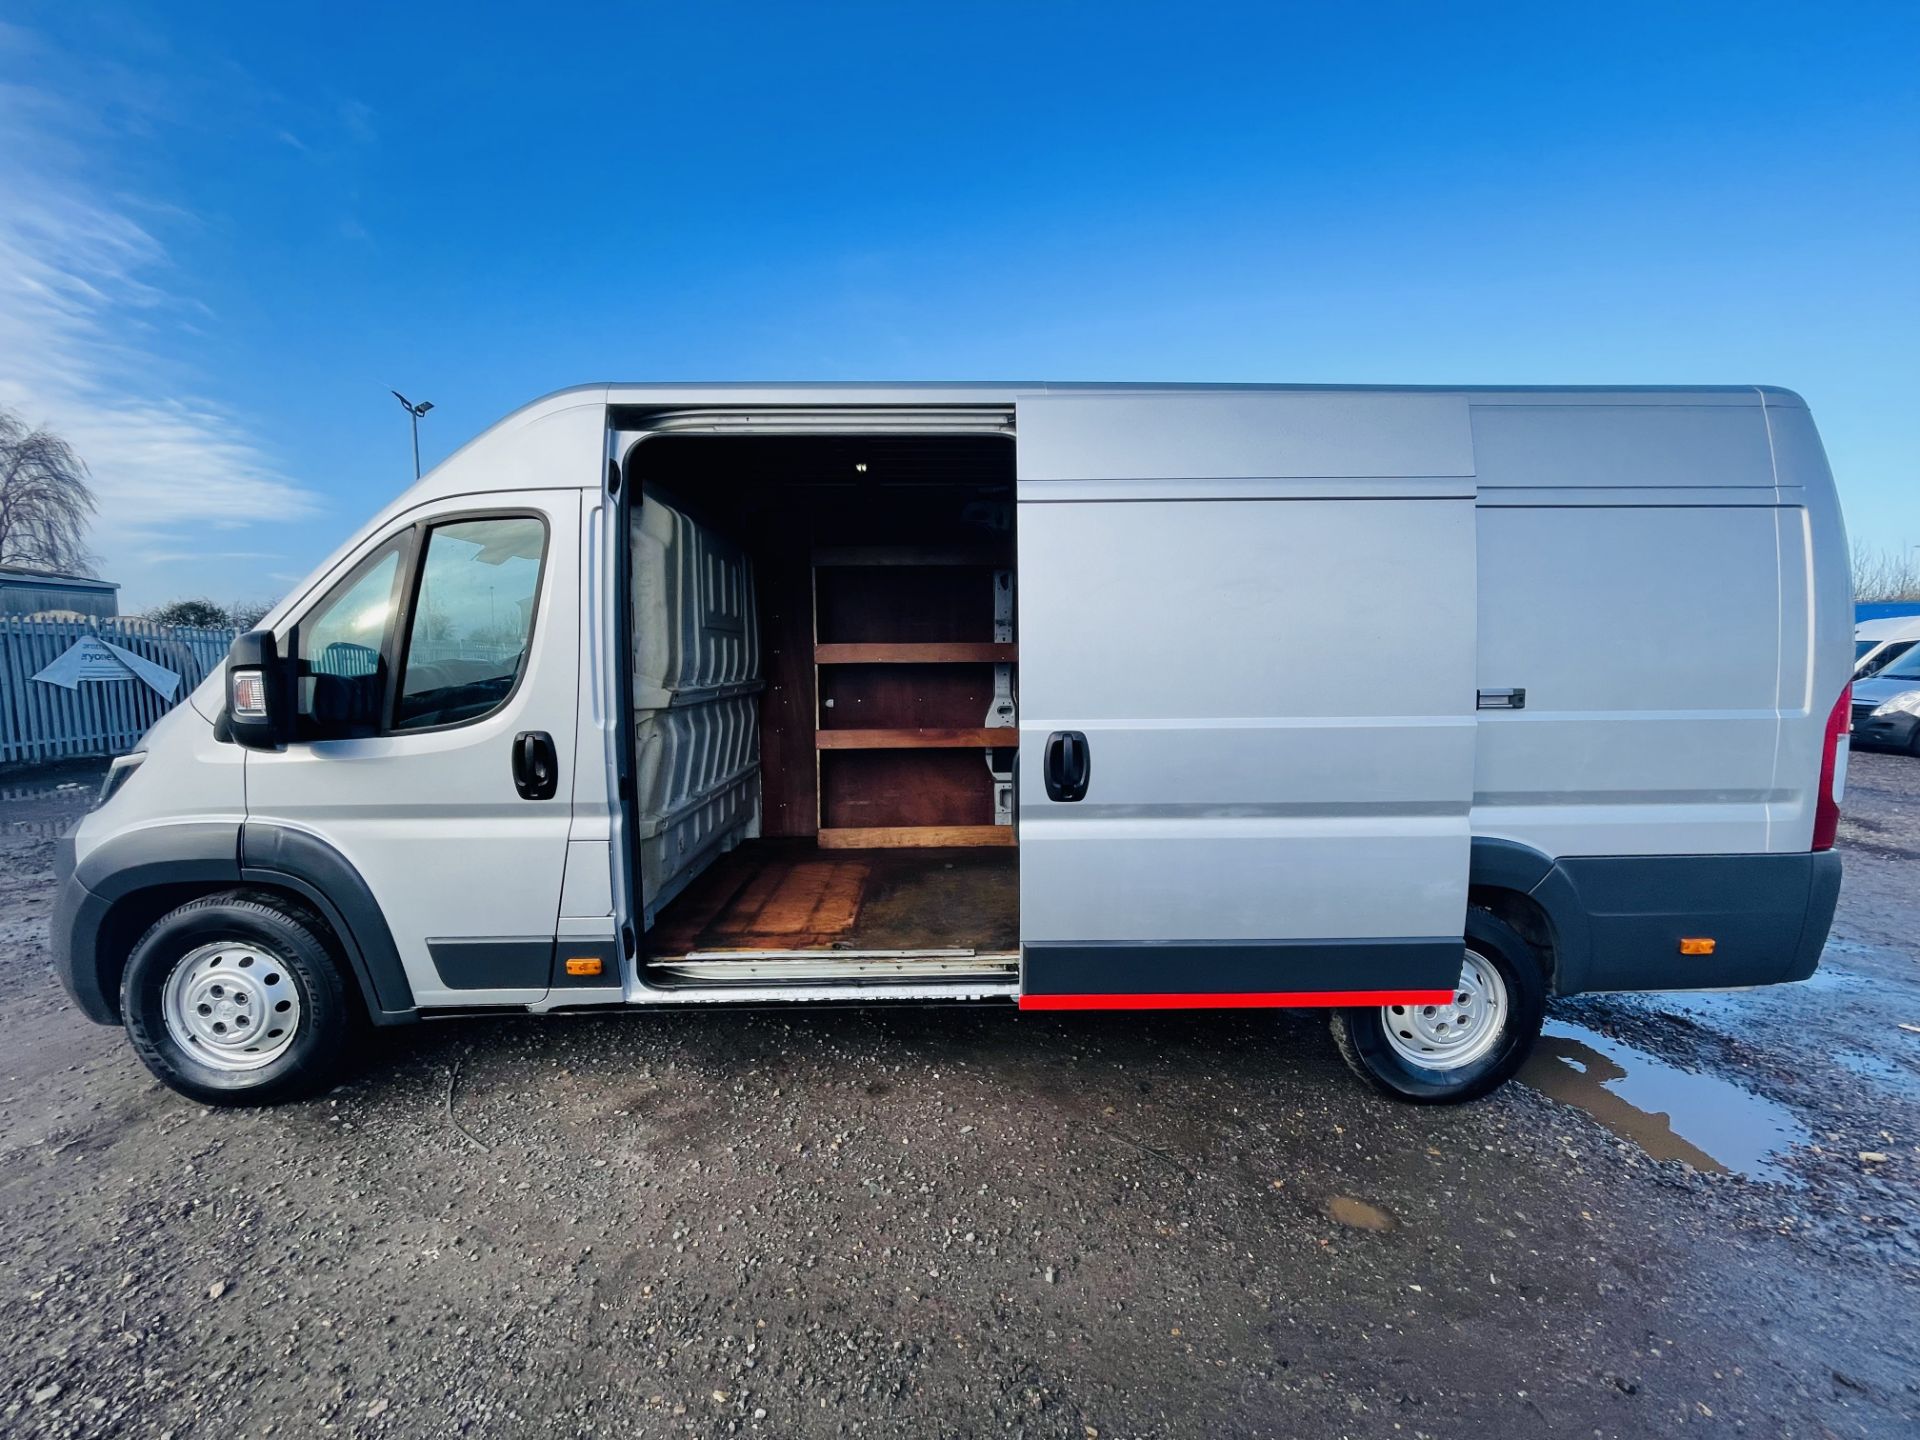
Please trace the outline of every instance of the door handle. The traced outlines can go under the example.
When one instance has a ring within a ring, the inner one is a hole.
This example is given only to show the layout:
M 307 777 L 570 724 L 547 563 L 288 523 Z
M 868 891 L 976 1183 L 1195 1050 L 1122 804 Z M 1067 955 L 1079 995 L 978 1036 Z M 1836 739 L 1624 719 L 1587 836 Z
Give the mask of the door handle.
M 1067 803 L 1081 801 L 1086 795 L 1090 778 L 1090 750 L 1085 734 L 1077 731 L 1056 731 L 1049 736 L 1045 750 L 1044 779 L 1048 796 L 1053 801 Z
M 513 743 L 512 767 L 515 784 L 520 797 L 531 800 L 552 799 L 557 790 L 558 771 L 557 754 L 551 736 L 545 732 L 529 731 L 517 734 Z

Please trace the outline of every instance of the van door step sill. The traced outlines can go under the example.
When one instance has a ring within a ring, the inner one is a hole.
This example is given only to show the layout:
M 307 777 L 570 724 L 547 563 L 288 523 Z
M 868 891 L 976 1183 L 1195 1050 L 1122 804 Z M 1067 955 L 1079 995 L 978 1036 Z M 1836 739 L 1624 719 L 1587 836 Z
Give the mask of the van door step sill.
M 649 975 L 680 983 L 771 982 L 813 983 L 825 980 L 914 981 L 970 978 L 1006 980 L 1018 977 L 1018 952 L 980 954 L 970 949 L 924 949 L 859 951 L 777 950 L 705 950 L 648 963 Z

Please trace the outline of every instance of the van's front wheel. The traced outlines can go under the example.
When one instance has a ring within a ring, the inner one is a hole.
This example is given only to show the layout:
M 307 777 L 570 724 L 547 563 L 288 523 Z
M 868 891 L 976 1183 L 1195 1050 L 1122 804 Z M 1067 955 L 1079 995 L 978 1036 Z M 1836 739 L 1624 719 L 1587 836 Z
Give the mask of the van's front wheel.
M 1546 973 L 1531 948 L 1512 928 L 1487 911 L 1476 908 L 1469 912 L 1461 975 L 1447 1004 L 1400 1005 L 1336 1011 L 1331 1020 L 1335 1042 L 1346 1064 L 1373 1087 L 1393 1097 L 1418 1103 L 1458 1103 L 1482 1097 L 1509 1079 L 1527 1059 L 1541 1030 L 1547 995 Z
M 205 1104 L 265 1105 L 311 1094 L 333 1082 L 346 1055 L 353 1015 L 340 972 L 312 920 L 268 897 L 232 892 L 195 900 L 165 915 L 143 936 L 129 957 L 122 983 L 122 1010 L 131 1043 L 147 1067 L 168 1086 Z

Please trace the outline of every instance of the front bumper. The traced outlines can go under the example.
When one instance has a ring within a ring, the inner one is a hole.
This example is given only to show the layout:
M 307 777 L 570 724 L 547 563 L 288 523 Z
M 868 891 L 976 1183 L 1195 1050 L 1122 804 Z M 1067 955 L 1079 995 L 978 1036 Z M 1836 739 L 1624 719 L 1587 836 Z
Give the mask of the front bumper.
M 86 888 L 75 874 L 75 840 L 70 834 L 57 841 L 55 854 L 56 898 L 49 924 L 50 947 L 54 971 L 79 1010 L 96 1023 L 111 1025 L 120 1023 L 117 994 L 108 994 L 102 987 L 96 949 L 109 902 Z

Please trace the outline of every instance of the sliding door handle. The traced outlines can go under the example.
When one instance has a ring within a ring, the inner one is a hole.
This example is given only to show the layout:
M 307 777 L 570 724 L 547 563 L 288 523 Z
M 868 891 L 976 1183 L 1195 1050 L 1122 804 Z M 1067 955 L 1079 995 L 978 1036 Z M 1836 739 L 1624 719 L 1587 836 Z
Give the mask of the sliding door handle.
M 519 732 L 513 743 L 512 767 L 515 784 L 520 797 L 531 800 L 551 799 L 557 791 L 558 770 L 557 752 L 550 735 L 545 732 Z
M 1055 802 L 1068 803 L 1081 801 L 1086 795 L 1090 778 L 1090 751 L 1085 734 L 1077 731 L 1056 731 L 1049 736 L 1045 750 L 1044 779 L 1048 797 Z

